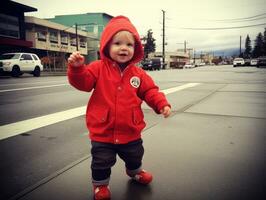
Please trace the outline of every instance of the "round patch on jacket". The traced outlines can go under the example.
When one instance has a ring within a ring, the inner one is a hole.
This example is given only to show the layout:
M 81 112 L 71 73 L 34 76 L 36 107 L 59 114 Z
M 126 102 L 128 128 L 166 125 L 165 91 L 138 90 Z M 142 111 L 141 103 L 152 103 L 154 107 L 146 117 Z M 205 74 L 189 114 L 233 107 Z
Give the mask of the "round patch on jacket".
M 135 76 L 134 76 L 130 79 L 130 83 L 134 88 L 138 88 L 140 85 L 140 81 L 139 77 Z

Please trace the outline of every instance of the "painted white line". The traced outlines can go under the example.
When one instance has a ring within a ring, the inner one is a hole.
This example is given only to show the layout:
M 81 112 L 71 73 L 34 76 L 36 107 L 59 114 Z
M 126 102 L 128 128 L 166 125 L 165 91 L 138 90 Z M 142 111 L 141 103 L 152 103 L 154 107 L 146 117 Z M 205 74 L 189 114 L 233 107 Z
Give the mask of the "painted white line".
M 4 84 L 0 84 L 1 88 L 3 86 L 15 86 L 15 85 L 19 86 L 24 85 L 32 85 L 33 83 L 33 82 L 27 82 L 25 83 L 16 83 Z M 50 84 L 54 82 L 59 83 L 59 82 L 66 83 L 68 82 L 64 80 L 61 81 L 35 81 L 34 80 L 34 84 L 38 85 L 36 84 L 47 84 L 45 83 Z
M 0 93 L 6 92 L 17 91 L 23 90 L 38 89 L 44 88 L 55 87 L 64 86 L 69 85 L 69 83 L 65 83 L 65 84 L 49 85 L 45 86 L 38 86 L 23 88 L 10 89 L 4 90 L 0 90 Z
M 30 119 L 17 122 L 1 126 L 0 127 L 0 140 L 17 135 L 37 129 L 43 127 L 63 121 L 84 115 L 86 110 L 86 106 L 83 106 L 75 108 L 47 115 Z
M 162 91 L 165 95 L 176 92 L 182 90 L 192 87 L 199 85 L 201 83 L 189 83 L 187 84 L 186 84 L 179 86 L 163 90 Z
M 51 114 L 43 116 L 30 119 L 17 122 L 1 126 L 0 127 L 0 140 L 4 139 L 24 133 L 43 127 L 50 125 L 70 119 L 85 115 L 86 110 L 86 106 L 82 106 L 80 107 L 79 107 Z M 162 90 L 163 93 L 167 95 L 168 94 L 173 93 L 177 91 L 183 90 L 187 88 L 193 87 L 200 84 L 201 83 L 190 83 L 188 84 L 187 84 L 171 88 L 164 90 Z

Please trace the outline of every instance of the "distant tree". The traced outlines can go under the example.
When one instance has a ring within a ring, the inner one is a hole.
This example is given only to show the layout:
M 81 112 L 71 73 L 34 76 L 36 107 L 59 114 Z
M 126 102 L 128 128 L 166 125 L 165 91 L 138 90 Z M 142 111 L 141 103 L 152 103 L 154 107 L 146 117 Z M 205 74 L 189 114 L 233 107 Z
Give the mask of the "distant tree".
M 151 29 L 149 29 L 147 33 L 147 35 L 140 39 L 144 42 L 144 56 L 145 60 L 147 58 L 149 53 L 154 52 L 155 52 L 156 48 L 155 40 L 152 35 L 153 33 Z
M 265 57 L 266 55 L 266 28 L 264 28 L 263 42 L 263 51 L 262 49 L 263 52 L 262 53 Z
M 261 31 L 257 36 L 255 42 L 254 48 L 252 54 L 253 57 L 256 58 L 263 55 L 263 37 Z
M 249 35 L 248 34 L 245 41 L 245 45 L 244 58 L 250 58 L 251 57 L 251 53 L 252 49 L 251 42 Z
M 238 57 L 243 58 L 244 58 L 244 54 L 245 53 L 241 52 Z

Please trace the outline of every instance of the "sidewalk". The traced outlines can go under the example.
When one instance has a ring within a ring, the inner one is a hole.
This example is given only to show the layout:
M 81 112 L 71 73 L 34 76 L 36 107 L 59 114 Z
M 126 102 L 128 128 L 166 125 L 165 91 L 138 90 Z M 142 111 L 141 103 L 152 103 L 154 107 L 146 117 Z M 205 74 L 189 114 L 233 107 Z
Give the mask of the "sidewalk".
M 110 186 L 113 200 L 208 200 L 265 199 L 264 183 L 265 167 L 265 119 L 200 114 L 185 112 L 186 113 L 177 114 L 145 131 L 143 137 L 145 150 L 144 161 L 144 168 L 152 172 L 154 176 L 154 180 L 150 185 L 146 186 L 139 185 L 129 179 L 125 174 L 123 164 L 120 159 L 112 170 Z M 23 200 L 72 200 L 85 200 L 92 199 L 92 188 L 90 182 L 90 156 L 73 167 L 44 184 L 38 187 L 21 198 Z
M 50 71 L 52 72 L 47 71 L 43 71 L 42 73 L 41 71 L 41 76 L 66 76 L 66 73 L 68 72 L 64 71 Z

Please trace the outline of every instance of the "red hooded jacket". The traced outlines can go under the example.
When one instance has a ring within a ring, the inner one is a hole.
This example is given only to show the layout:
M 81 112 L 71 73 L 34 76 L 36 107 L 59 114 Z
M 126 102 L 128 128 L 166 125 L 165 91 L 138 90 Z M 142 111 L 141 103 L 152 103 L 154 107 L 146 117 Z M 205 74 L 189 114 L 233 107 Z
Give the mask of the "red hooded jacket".
M 89 92 L 93 90 L 93 92 L 88 103 L 86 114 L 86 123 L 89 130 L 91 140 L 95 141 L 119 144 L 124 144 L 137 139 L 141 138 L 141 132 L 145 126 L 144 117 L 143 113 L 141 109 L 141 104 L 143 100 L 157 113 L 165 106 L 170 106 L 163 93 L 159 92 L 159 88 L 155 84 L 151 77 L 142 69 L 134 65 L 143 58 L 143 48 L 138 34 L 136 29 L 129 20 L 129 19 L 123 16 L 119 16 L 110 20 L 102 34 L 100 45 L 100 50 L 101 60 L 94 61 L 88 65 L 84 65 L 79 67 L 68 66 L 68 78 L 71 85 L 80 90 Z M 122 73 L 118 64 L 105 55 L 104 51 L 109 42 L 116 33 L 123 30 L 128 31 L 132 33 L 135 39 L 135 51 L 133 58 Z

